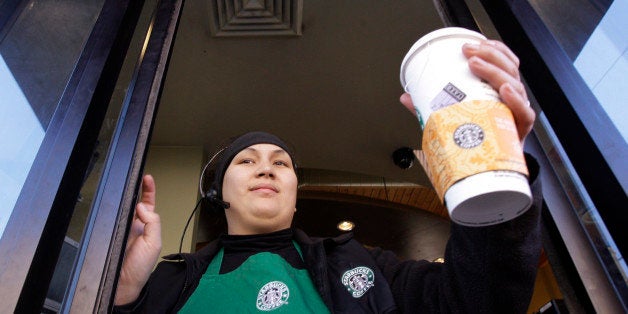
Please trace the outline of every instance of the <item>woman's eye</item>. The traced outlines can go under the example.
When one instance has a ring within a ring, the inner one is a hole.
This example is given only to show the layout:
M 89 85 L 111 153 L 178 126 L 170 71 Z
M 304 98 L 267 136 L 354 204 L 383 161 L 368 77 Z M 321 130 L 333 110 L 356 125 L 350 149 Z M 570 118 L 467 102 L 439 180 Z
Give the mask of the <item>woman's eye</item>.
M 288 166 L 288 163 L 284 161 L 275 161 L 275 163 L 274 161 L 275 165 L 284 166 Z
M 250 164 L 254 162 L 252 159 L 243 159 L 239 162 L 242 164 Z

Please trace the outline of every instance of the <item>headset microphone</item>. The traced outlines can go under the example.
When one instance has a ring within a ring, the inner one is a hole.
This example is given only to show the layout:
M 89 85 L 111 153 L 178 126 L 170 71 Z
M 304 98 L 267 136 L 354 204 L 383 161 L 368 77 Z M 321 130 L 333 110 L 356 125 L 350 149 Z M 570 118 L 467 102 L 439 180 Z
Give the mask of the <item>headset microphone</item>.
M 194 214 L 198 208 L 201 202 L 205 199 L 211 203 L 220 207 L 227 210 L 230 206 L 230 204 L 221 200 L 217 197 L 217 191 L 214 189 L 210 189 L 197 203 L 195 207 L 189 217 L 184 228 L 181 238 L 180 243 L 179 250 L 179 254 L 181 254 L 184 237 L 190 222 Z
M 220 153 L 224 151 L 227 147 L 223 147 L 211 157 L 209 161 L 205 165 L 202 170 L 199 180 L 199 190 L 201 197 L 194 208 L 189 217 L 187 221 L 182 234 L 181 237 L 179 249 L 179 254 L 181 254 L 184 237 L 190 222 L 196 211 L 203 200 L 207 200 L 213 205 L 226 209 L 230 207 L 230 204 L 219 199 L 217 191 L 213 188 L 211 188 L 206 192 L 204 191 L 203 186 L 205 174 L 208 168 Z
M 228 209 L 230 207 L 230 203 L 222 200 L 217 197 L 217 191 L 214 189 L 210 189 L 205 197 L 210 203 L 217 205 L 222 208 L 224 209 Z
M 200 204 L 204 198 L 200 198 L 189 217 L 187 221 L 182 234 L 181 237 L 179 249 L 179 254 L 181 254 L 184 237 L 190 222 L 193 216 Z

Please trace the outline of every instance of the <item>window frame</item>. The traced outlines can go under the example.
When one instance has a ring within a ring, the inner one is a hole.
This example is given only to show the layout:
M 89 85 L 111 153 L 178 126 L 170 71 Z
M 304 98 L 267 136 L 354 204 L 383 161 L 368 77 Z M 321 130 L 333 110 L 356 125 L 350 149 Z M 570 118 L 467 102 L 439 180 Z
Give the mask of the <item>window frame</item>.
M 0 241 L 0 283 L 1 313 L 24 312 L 28 313 L 41 311 L 77 198 L 79 194 L 116 81 L 142 6 L 143 1 L 120 0 L 106 0 L 103 6 L 63 93 L 42 142 L 13 210 Z M 0 34 L 4 37 L 28 1 L 16 1 L 10 0 L 2 4 L 3 14 L 0 18 Z
M 0 41 L 2 41 L 8 32 L 10 28 L 5 26 L 12 25 L 15 21 L 25 6 L 28 1 L 16 0 L 5 0 L 0 6 Z
M 0 312 L 35 312 L 41 310 L 71 216 L 67 208 L 74 208 L 113 89 L 145 1 L 107 0 L 94 27 L 63 94 L 0 242 L 0 282 L 13 283 L 0 285 L 0 295 L 3 299 Z M 524 0 L 499 1 L 479 0 L 505 43 L 521 58 L 523 76 L 538 78 L 527 82 L 570 159 L 577 173 L 622 253 L 628 255 L 625 226 L 628 219 L 620 206 L 627 204 L 625 191 L 628 184 L 628 164 L 621 159 L 627 155 L 626 148 L 612 144 L 623 139 L 617 130 L 605 127 L 612 124 L 598 102 L 528 2 Z M 172 46 L 184 0 L 164 0 L 159 2 L 146 50 L 139 62 L 116 132 L 116 139 L 111 147 L 88 229 L 88 235 L 81 245 L 81 256 L 71 283 L 71 293 L 64 309 L 80 312 L 110 312 L 135 202 L 141 181 L 140 177 Z M 547 152 L 542 149 L 537 135 L 533 133 L 528 140 L 540 163 L 554 171 L 544 171 L 544 193 L 553 223 L 558 223 L 556 214 L 568 215 L 573 220 L 569 224 L 588 255 L 597 257 L 599 264 L 590 261 L 592 269 L 608 280 L 620 300 L 626 298 L 626 286 L 619 282 L 609 265 L 608 252 L 583 226 L 575 208 L 564 195 L 568 193 L 560 184 Z M 441 16 L 446 23 L 478 30 L 479 26 L 464 0 L 437 0 Z M 7 0 L 0 7 L 0 39 L 4 36 L 27 1 Z M 95 289 L 81 289 L 93 285 L 95 280 L 99 283 Z
M 597 210 L 622 256 L 628 255 L 628 231 L 625 227 L 628 222 L 628 217 L 625 213 L 628 200 L 625 191 L 628 186 L 628 165 L 625 161 L 628 151 L 623 138 L 574 66 L 571 60 L 558 43 L 527 0 L 502 1 L 480 0 L 503 40 L 520 58 L 522 66 L 521 71 L 527 82 L 560 144 L 593 204 Z M 624 310 L 628 312 L 628 288 L 615 262 L 614 252 L 607 247 L 605 239 L 598 231 L 591 228 L 591 223 L 584 221 L 582 216 L 584 208 L 575 204 L 571 204 L 573 210 L 577 213 L 580 226 L 591 244 L 596 256 L 604 270 L 603 274 L 611 285 L 617 298 L 622 304 Z M 565 193 L 574 192 L 567 187 L 563 187 Z M 553 167 L 554 172 L 564 171 Z
M 134 214 L 134 209 L 141 184 L 141 176 L 148 151 L 148 147 L 163 85 L 183 6 L 183 0 L 163 0 L 158 2 L 146 38 L 146 43 L 133 75 L 114 134 L 92 209 L 93 220 L 87 225 L 91 231 L 88 239 L 83 239 L 82 263 L 73 276 L 62 310 L 81 313 L 88 312 L 110 313 L 112 311 L 119 273 L 122 263 L 128 235 Z
M 628 153 L 628 147 L 617 143 L 624 143 L 623 138 L 612 122 L 571 62 L 530 4 L 526 0 L 503 1 L 480 0 L 503 40 L 520 57 L 522 74 L 529 79 L 527 83 L 565 150 L 577 173 L 608 228 L 623 255 L 628 254 L 628 241 L 620 241 L 628 238 L 628 232 L 625 227 L 628 222 L 628 215 L 624 214 L 627 201 L 625 191 L 628 186 L 628 164 L 624 161 Z
M 560 233 L 555 239 L 561 238 L 565 243 L 558 243 L 554 240 L 552 244 L 569 250 L 570 256 L 562 258 L 561 264 L 575 263 L 582 280 L 588 280 L 588 284 L 600 285 L 599 291 L 587 291 L 596 306 L 620 307 L 627 311 L 628 287 L 624 281 L 613 254 L 601 232 L 583 219 L 588 209 L 586 204 L 576 203 L 572 194 L 578 193 L 576 185 L 581 183 L 617 246 L 620 254 L 628 254 L 628 244 L 625 225 L 628 221 L 628 215 L 622 215 L 628 202 L 625 191 L 628 179 L 628 164 L 624 160 L 628 153 L 623 138 L 575 68 L 573 64 L 527 0 L 496 1 L 492 0 L 478 0 L 482 13 L 475 12 L 466 18 L 456 17 L 455 21 L 466 21 L 467 25 L 455 25 L 473 29 L 496 30 L 501 40 L 517 54 L 521 62 L 520 70 L 541 111 L 537 120 L 537 124 L 528 139 L 526 149 L 534 151 L 534 155 L 544 167 L 543 176 L 544 196 L 549 214 L 544 215 L 546 225 L 556 226 Z M 448 10 L 451 15 L 469 12 L 466 0 L 442 0 L 447 8 L 465 6 L 466 10 Z M 573 168 L 580 182 L 565 183 L 564 179 L 567 166 Z M 580 281 L 571 285 L 576 289 L 586 289 Z M 565 156 L 569 165 L 560 165 Z M 559 142 L 549 142 L 557 138 Z

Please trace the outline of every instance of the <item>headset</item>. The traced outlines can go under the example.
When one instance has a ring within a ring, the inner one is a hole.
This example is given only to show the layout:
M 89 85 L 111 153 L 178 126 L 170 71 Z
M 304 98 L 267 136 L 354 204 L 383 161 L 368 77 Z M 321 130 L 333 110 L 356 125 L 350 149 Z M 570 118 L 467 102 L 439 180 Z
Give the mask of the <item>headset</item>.
M 181 254 L 184 237 L 190 222 L 202 201 L 205 200 L 209 201 L 211 204 L 224 209 L 228 209 L 230 206 L 230 204 L 218 198 L 218 193 L 215 188 L 210 187 L 206 193 L 203 188 L 205 175 L 207 170 L 211 164 L 215 161 L 216 157 L 224 151 L 228 147 L 223 147 L 213 155 L 203 168 L 199 180 L 199 192 L 201 197 L 194 208 L 189 217 L 182 232 L 179 249 L 179 254 Z

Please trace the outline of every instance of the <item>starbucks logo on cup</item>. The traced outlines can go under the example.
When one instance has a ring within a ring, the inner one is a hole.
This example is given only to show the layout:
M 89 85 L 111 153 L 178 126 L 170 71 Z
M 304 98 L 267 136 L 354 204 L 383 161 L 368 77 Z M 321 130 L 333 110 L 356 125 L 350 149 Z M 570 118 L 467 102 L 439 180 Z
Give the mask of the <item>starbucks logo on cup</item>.
M 453 137 L 454 141 L 457 145 L 462 148 L 469 149 L 475 147 L 479 145 L 483 142 L 484 138 L 484 132 L 481 127 L 475 124 L 471 123 L 466 123 L 459 126 L 455 131 Z

